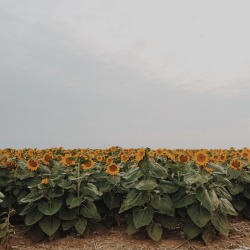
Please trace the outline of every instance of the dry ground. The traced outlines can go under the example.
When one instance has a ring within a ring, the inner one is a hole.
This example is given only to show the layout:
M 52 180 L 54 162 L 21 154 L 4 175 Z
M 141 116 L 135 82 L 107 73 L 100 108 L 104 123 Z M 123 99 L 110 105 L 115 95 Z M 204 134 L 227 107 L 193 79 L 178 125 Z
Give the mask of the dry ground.
M 33 244 L 22 226 L 16 226 L 16 232 L 10 241 L 11 249 L 26 250 L 40 249 L 43 250 L 78 250 L 89 249 L 108 250 L 115 249 L 134 250 L 139 249 L 144 250 L 148 249 L 165 250 L 181 250 L 185 249 L 196 250 L 209 250 L 214 249 L 218 250 L 225 249 L 250 250 L 250 221 L 238 218 L 238 219 L 230 219 L 230 233 L 228 238 L 220 236 L 208 246 L 206 246 L 201 239 L 199 239 L 188 241 L 184 240 L 182 235 L 179 230 L 172 231 L 167 234 L 157 243 L 153 242 L 152 240 L 146 239 L 140 240 L 126 234 L 126 226 L 110 228 L 109 229 L 101 225 L 91 226 L 87 231 L 83 238 L 78 238 L 70 236 L 63 238 L 57 238 L 52 241 L 45 241 L 41 243 Z

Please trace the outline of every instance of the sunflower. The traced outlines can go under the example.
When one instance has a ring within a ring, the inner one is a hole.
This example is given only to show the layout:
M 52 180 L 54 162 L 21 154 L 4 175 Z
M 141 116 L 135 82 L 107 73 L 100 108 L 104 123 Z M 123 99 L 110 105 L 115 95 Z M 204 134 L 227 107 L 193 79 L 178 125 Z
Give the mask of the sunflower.
M 190 161 L 190 157 L 188 155 L 184 154 L 180 154 L 178 157 L 178 161 L 185 164 L 186 163 Z
M 230 163 L 230 167 L 234 170 L 241 170 L 243 166 L 242 162 L 236 159 L 232 159 Z
M 36 159 L 32 159 L 32 158 L 27 161 L 27 166 L 30 170 L 35 171 L 39 168 L 40 165 Z
M 124 154 L 121 155 L 121 162 L 125 162 L 124 163 L 128 161 L 129 159 L 128 155 L 124 153 Z
M 18 166 L 16 162 L 12 161 L 8 161 L 6 164 L 7 168 L 10 170 L 16 170 Z
M 85 170 L 86 170 L 90 169 L 94 167 L 94 161 L 90 159 L 85 163 L 81 164 L 81 167 Z
M 49 182 L 47 178 L 43 179 L 42 178 L 41 184 L 47 185 L 48 183 Z
M 102 162 L 103 161 L 103 157 L 100 155 L 99 154 L 96 158 L 98 162 Z
M 218 158 L 218 161 L 221 162 L 225 162 L 226 160 L 226 153 L 221 153 Z
M 208 162 L 209 158 L 207 154 L 204 150 L 200 150 L 194 154 L 194 159 L 195 163 L 201 165 L 201 166 L 205 166 Z
M 161 148 L 158 148 L 158 150 L 157 148 L 155 152 L 157 156 L 162 156 L 164 152 L 163 151 Z
M 112 163 L 107 167 L 106 172 L 109 173 L 111 175 L 117 175 L 119 173 L 120 167 L 117 165 L 113 163 Z
M 142 160 L 145 156 L 145 149 L 143 148 L 139 148 L 141 149 L 138 149 L 136 156 L 136 161 L 138 162 Z
M 74 165 L 75 164 L 74 157 L 70 154 L 66 154 L 63 158 L 62 160 L 64 165 L 67 166 Z
M 50 153 L 45 153 L 42 159 L 42 162 L 46 165 L 48 165 L 51 161 L 53 158 L 52 154 Z

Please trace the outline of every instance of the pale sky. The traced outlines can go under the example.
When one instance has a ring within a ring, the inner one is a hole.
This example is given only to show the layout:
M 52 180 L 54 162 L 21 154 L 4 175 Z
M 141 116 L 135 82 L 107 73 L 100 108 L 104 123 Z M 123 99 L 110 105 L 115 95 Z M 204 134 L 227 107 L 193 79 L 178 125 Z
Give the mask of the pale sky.
M 233 0 L 188 0 L 155 0 L 69 0 L 0 0 L 0 126 L 0 148 L 10 147 L 15 148 L 35 147 L 42 148 L 62 146 L 66 148 L 104 148 L 115 145 L 127 148 L 131 147 L 200 148 L 209 148 L 250 147 L 250 35 L 249 31 L 250 19 L 250 0 Z

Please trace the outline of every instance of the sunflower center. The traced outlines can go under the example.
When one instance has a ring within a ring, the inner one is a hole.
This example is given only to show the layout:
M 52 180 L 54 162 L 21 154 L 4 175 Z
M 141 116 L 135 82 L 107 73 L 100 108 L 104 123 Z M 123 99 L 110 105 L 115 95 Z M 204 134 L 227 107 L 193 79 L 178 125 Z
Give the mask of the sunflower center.
M 117 170 L 117 166 L 116 165 L 112 165 L 109 167 L 110 171 L 115 172 Z
M 236 161 L 235 161 L 232 163 L 232 167 L 233 166 L 236 168 L 240 168 L 240 162 Z
M 73 161 L 68 158 L 66 158 L 66 160 L 67 164 L 71 164 L 72 162 Z
M 197 158 L 199 162 L 204 162 L 206 159 L 205 155 L 203 154 L 198 154 Z
M 44 157 L 45 161 L 47 161 L 48 162 L 52 160 L 52 157 L 49 155 L 45 155 L 45 159 Z
M 33 167 L 36 167 L 37 166 L 37 162 L 33 160 L 30 160 L 29 164 Z
M 85 163 L 86 168 L 87 167 L 91 167 L 91 161 L 87 161 L 89 162 Z
M 181 155 L 180 158 L 181 163 L 182 162 L 186 162 L 188 159 L 189 158 L 185 155 Z

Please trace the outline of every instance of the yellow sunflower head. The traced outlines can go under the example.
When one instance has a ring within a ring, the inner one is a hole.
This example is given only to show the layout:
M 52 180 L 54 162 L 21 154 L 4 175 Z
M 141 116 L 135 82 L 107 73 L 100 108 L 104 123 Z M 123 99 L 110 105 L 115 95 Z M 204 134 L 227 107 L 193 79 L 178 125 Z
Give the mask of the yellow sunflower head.
M 42 162 L 46 165 L 48 165 L 51 161 L 53 158 L 52 153 L 45 153 L 42 159 Z
M 81 163 L 81 167 L 85 170 L 86 170 L 90 169 L 94 167 L 94 161 L 91 159 L 87 160 L 87 162 L 82 164 Z
M 64 165 L 66 166 L 75 165 L 75 161 L 73 156 L 70 154 L 66 154 L 63 158 L 62 160 Z
M 184 163 L 185 164 L 189 162 L 190 161 L 190 157 L 188 155 L 184 154 L 180 154 L 178 157 L 178 161 L 181 163 Z
M 107 167 L 106 172 L 111 175 L 117 175 L 119 173 L 120 167 L 114 163 L 112 163 Z
M 32 159 L 32 158 L 27 161 L 27 166 L 30 170 L 35 171 L 39 168 L 40 164 L 39 163 L 36 159 Z
M 164 152 L 161 148 L 158 148 L 158 150 L 157 148 L 155 152 L 157 156 L 162 156 Z
M 143 148 L 139 148 L 141 149 L 138 149 L 136 156 L 136 161 L 138 162 L 142 160 L 145 156 L 145 149 Z
M 199 165 L 204 166 L 208 163 L 209 158 L 207 153 L 204 150 L 200 150 L 194 154 L 194 159 L 195 163 Z
M 47 185 L 48 183 L 49 182 L 47 178 L 43 179 L 42 178 L 41 184 Z
M 121 155 L 121 162 L 125 163 L 125 161 L 126 163 L 129 159 L 128 155 L 124 153 L 124 154 Z
M 242 162 L 241 161 L 236 159 L 232 159 L 230 163 L 230 167 L 234 170 L 241 170 L 243 166 Z

